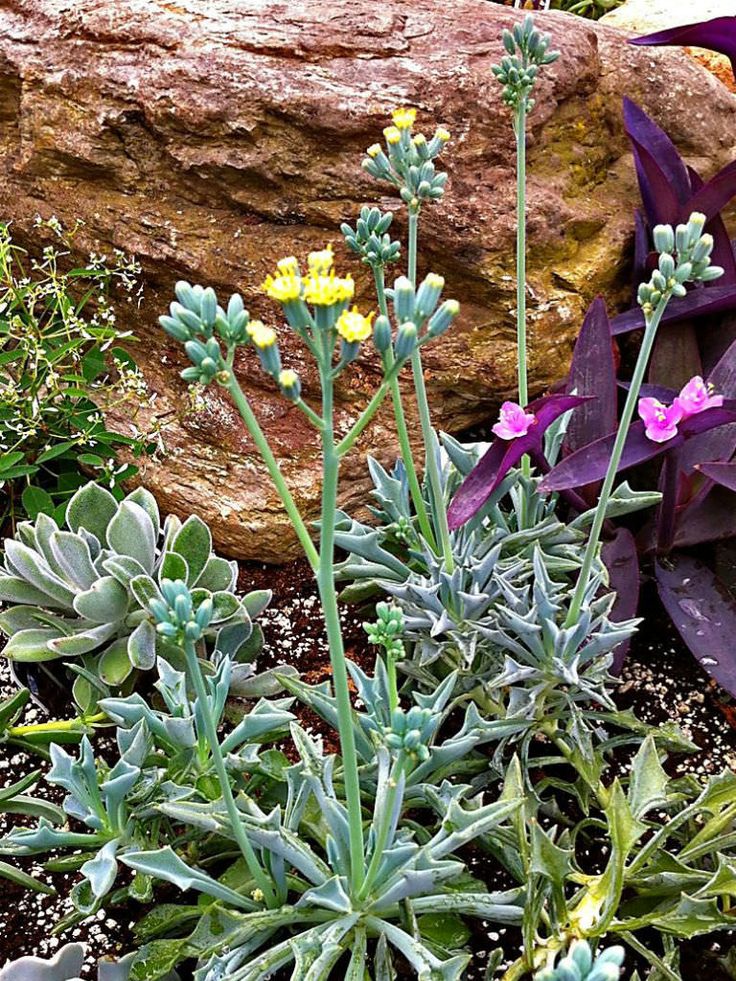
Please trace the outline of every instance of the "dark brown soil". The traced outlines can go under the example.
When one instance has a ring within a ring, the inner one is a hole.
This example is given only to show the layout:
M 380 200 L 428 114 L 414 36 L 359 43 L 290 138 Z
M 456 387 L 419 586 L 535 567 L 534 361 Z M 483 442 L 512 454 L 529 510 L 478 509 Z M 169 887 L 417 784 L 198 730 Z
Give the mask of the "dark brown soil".
M 639 633 L 625 668 L 617 700 L 622 707 L 633 706 L 640 718 L 655 724 L 676 720 L 702 751 L 676 760 L 675 772 L 693 772 L 702 776 L 736 764 L 736 703 L 717 689 L 686 651 L 669 624 L 654 613 Z M 75 873 L 45 873 L 34 859 L 22 859 L 18 864 L 55 887 L 57 896 L 31 894 L 3 881 L 0 891 L 0 962 L 30 953 L 49 954 L 69 940 L 84 940 L 91 946 L 84 979 L 93 978 L 92 963 L 103 954 L 119 954 L 132 948 L 131 928 L 144 910 L 131 905 L 103 910 L 91 922 L 75 926 L 58 939 L 50 936 L 51 927 L 71 908 L 67 895 L 76 878 Z M 312 573 L 304 562 L 276 568 L 250 564 L 241 570 L 240 588 L 271 588 L 275 601 L 262 618 L 267 645 L 258 662 L 261 669 L 292 663 L 307 681 L 314 683 L 328 679 L 331 673 Z M 683 947 L 683 977 L 688 981 L 728 981 L 734 977 L 719 962 L 732 943 L 729 935 L 694 940 Z M 488 954 L 500 945 L 511 960 L 519 953 L 519 932 L 477 922 L 473 927 L 472 946 L 475 959 L 466 974 L 466 981 L 483 981 Z M 347 607 L 342 612 L 347 654 L 370 671 L 374 657 L 362 629 L 363 611 Z M 0 752 L 0 786 L 7 785 L 40 764 L 11 749 Z M 465 855 L 475 875 L 488 882 L 491 889 L 511 885 L 488 858 L 475 850 Z M 322 735 L 330 751 L 338 748 L 334 733 L 306 708 L 296 709 L 303 726 Z M 1 659 L 0 694 L 9 693 L 14 688 Z M 42 785 L 39 792 L 50 798 L 56 791 Z M 15 818 L 0 818 L 1 831 Z M 33 707 L 29 716 L 41 718 L 41 710 Z

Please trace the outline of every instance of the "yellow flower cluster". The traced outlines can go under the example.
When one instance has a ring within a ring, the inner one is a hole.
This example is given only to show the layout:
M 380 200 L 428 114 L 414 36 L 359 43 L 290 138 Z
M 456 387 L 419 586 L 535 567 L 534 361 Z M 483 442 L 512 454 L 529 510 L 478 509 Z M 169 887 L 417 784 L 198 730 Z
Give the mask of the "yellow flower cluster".
M 389 145 L 394 145 L 399 143 L 401 139 L 401 131 L 395 126 L 390 126 L 383 130 L 384 137 Z
M 409 129 L 413 126 L 416 118 L 416 109 L 412 108 L 396 108 L 392 113 L 393 124 L 398 130 Z
M 355 343 L 365 341 L 371 336 L 374 313 L 371 313 L 367 316 L 361 315 L 355 305 L 350 311 L 344 311 L 340 316 L 337 322 L 336 327 L 339 334 L 344 340 L 350 343 Z
M 273 277 L 269 274 L 261 287 L 267 295 L 278 302 L 285 303 L 299 299 L 301 292 L 301 280 L 296 272 L 289 271 Z
M 265 325 L 260 320 L 256 320 L 249 323 L 246 329 L 248 334 L 255 346 L 262 350 L 275 345 L 278 337 L 273 329 Z
M 304 280 L 304 292 L 303 297 L 306 302 L 315 306 L 332 306 L 352 299 L 354 292 L 354 283 L 350 275 L 343 278 L 335 275 L 333 269 L 326 275 L 312 275 Z

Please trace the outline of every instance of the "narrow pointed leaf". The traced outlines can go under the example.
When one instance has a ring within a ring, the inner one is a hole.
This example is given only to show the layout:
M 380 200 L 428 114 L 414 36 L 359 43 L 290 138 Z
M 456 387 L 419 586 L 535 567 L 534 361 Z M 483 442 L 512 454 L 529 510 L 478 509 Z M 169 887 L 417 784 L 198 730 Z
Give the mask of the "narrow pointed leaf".
M 588 309 L 574 349 L 567 387 L 568 393 L 592 397 L 573 413 L 568 424 L 565 446 L 567 452 L 572 452 L 614 430 L 617 422 L 617 385 L 610 324 L 604 300 L 599 296 Z

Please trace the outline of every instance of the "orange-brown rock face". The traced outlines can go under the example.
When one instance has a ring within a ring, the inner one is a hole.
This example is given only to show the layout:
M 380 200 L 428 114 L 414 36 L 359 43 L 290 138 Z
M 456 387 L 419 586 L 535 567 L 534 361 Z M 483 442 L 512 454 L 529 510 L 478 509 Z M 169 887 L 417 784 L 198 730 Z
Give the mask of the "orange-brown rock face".
M 257 289 L 277 258 L 334 242 L 341 268 L 352 268 L 363 307 L 372 305 L 370 282 L 341 246 L 338 225 L 367 201 L 394 208 L 397 203 L 359 170 L 362 151 L 379 136 L 392 106 L 417 105 L 422 127 L 442 122 L 454 133 L 446 157 L 450 180 L 445 201 L 422 217 L 420 270 L 444 274 L 448 294 L 462 300 L 462 313 L 449 335 L 426 352 L 427 379 L 436 425 L 453 431 L 483 417 L 514 392 L 514 154 L 509 121 L 490 68 L 501 57 L 500 31 L 518 14 L 485 0 L 381 0 L 295 0 L 174 0 L 5 0 L 0 11 L 0 203 L 22 243 L 37 249 L 34 215 L 85 220 L 85 248 L 136 252 L 144 267 L 145 303 L 124 323 L 140 336 L 137 357 L 158 397 L 158 412 L 169 413 L 168 455 L 142 472 L 165 511 L 198 513 L 211 523 L 218 548 L 232 555 L 278 562 L 296 553 L 284 515 L 247 434 L 220 389 L 211 387 L 203 411 L 189 412 L 178 370 L 184 362 L 156 325 L 179 277 L 212 285 L 222 294 L 241 290 L 252 313 L 279 327 L 276 310 Z M 529 295 L 532 390 L 538 393 L 565 371 L 582 312 L 595 293 L 606 292 L 614 303 L 624 303 L 635 181 L 620 118 L 621 95 L 631 95 L 669 131 L 682 151 L 707 174 L 736 155 L 736 97 L 679 51 L 630 48 L 619 33 L 566 14 L 539 16 L 563 56 L 545 75 L 529 125 Z M 297 499 L 311 519 L 319 507 L 318 443 L 299 412 L 273 393 L 248 351 L 237 367 Z M 393 452 L 391 413 L 386 407 L 345 463 L 342 503 L 352 509 L 365 501 L 367 452 L 389 461 Z M 337 424 L 344 431 L 379 380 L 375 360 L 367 355 L 340 382 Z M 284 363 L 303 372 L 307 399 L 317 399 L 314 377 L 296 343 L 283 332 Z

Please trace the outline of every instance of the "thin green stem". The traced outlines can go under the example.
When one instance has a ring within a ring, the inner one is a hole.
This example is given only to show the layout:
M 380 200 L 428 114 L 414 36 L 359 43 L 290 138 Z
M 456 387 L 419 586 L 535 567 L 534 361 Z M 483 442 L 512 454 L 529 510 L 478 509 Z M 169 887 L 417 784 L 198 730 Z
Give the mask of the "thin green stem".
M 216 725 L 211 711 L 209 698 L 199 663 L 194 642 L 185 640 L 184 650 L 189 677 L 196 693 L 205 730 L 223 798 L 235 839 L 240 849 L 248 868 L 263 896 L 268 907 L 273 908 L 277 903 L 271 880 L 261 866 L 249 840 L 233 794 L 218 737 Z
M 411 359 L 415 391 L 426 456 L 425 466 L 429 481 L 433 504 L 433 514 L 438 528 L 440 545 L 446 571 L 451 574 L 454 569 L 454 560 L 449 530 L 446 505 L 435 450 L 436 435 L 432 426 L 420 350 L 418 346 L 412 354 Z M 418 227 L 418 213 L 409 211 L 408 256 L 408 277 L 416 287 Z
M 322 428 L 322 420 L 318 413 L 311 409 L 309 405 L 300 398 L 294 403 L 312 423 L 319 432 Z
M 523 98 L 519 101 L 514 122 L 516 141 L 517 165 L 516 169 L 517 189 L 516 296 L 517 344 L 517 376 L 519 405 L 526 406 L 529 400 L 528 385 L 527 347 L 526 280 L 526 129 L 527 99 Z M 527 525 L 527 489 L 524 485 L 521 496 L 521 528 L 525 529 Z M 529 478 L 531 473 L 531 462 L 528 454 L 523 454 L 521 461 L 521 472 L 524 477 Z
M 311 567 L 316 574 L 319 569 L 319 555 L 295 502 L 282 475 L 277 461 L 250 405 L 231 368 L 229 382 L 226 386 L 261 455 L 293 526 Z
M 436 540 L 432 529 L 417 472 L 410 442 L 398 376 L 393 376 L 390 382 L 390 387 L 401 456 L 407 476 L 408 485 L 422 536 L 433 551 L 437 551 Z M 385 294 L 384 266 L 374 266 L 373 270 L 380 313 L 388 318 L 388 307 Z M 384 368 L 388 375 L 394 366 L 394 351 L 390 345 L 383 357 Z
M 347 670 L 334 578 L 334 527 L 339 469 L 339 458 L 334 440 L 333 419 L 334 386 L 329 374 L 329 358 L 326 354 L 321 361 L 323 425 L 322 437 L 323 453 L 323 475 L 320 544 L 320 559 L 317 577 L 326 628 L 337 709 L 346 798 L 348 813 L 352 887 L 355 893 L 362 887 L 365 865 L 360 784 Z
M 644 335 L 619 425 L 607 471 L 601 490 L 584 555 L 583 561 L 565 624 L 566 628 L 572 626 L 578 619 L 596 556 L 607 509 L 625 444 L 660 322 L 672 294 L 665 293 L 651 317 L 646 323 Z

